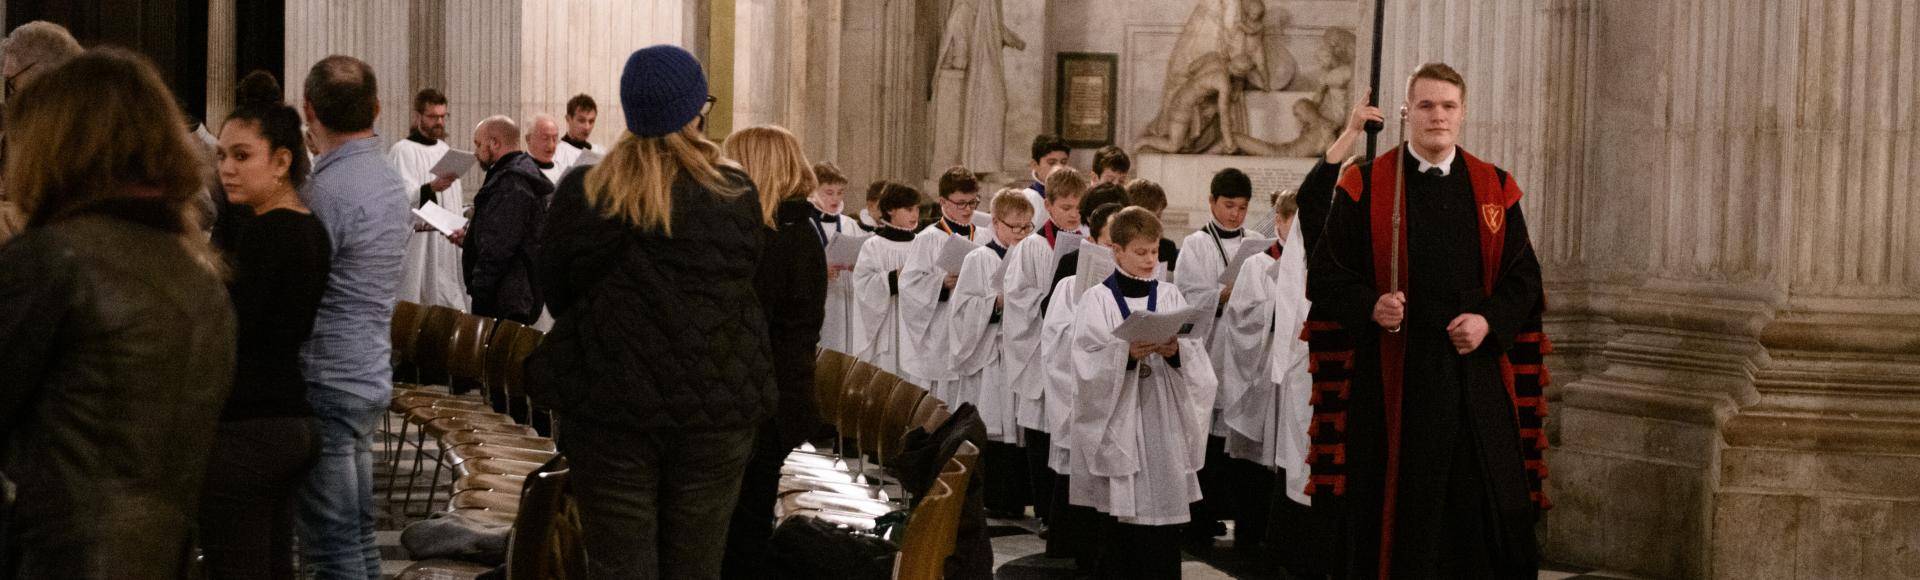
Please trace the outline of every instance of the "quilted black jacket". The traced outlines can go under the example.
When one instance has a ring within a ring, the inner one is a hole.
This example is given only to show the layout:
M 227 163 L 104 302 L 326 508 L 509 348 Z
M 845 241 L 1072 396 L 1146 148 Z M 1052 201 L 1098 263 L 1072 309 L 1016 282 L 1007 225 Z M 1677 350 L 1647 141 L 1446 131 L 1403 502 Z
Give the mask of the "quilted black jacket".
M 757 194 L 745 174 L 730 168 L 723 170 L 739 193 L 729 196 L 707 190 L 685 175 L 672 188 L 672 236 L 655 229 L 641 230 L 608 217 L 586 202 L 583 185 L 591 167 L 572 171 L 562 178 L 543 227 L 537 266 L 540 284 L 556 319 L 555 327 L 525 364 L 529 395 L 568 421 L 605 429 L 696 431 L 753 427 L 772 413 L 776 399 L 767 327 L 753 283 L 764 242 Z

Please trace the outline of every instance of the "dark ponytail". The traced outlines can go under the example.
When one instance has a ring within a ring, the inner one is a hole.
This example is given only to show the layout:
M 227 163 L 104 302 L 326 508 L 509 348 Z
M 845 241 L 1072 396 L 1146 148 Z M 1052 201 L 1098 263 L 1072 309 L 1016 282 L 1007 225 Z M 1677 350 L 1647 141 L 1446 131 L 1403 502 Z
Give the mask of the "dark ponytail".
M 303 186 L 310 172 L 309 160 L 303 138 L 302 122 L 299 113 L 283 101 L 281 87 L 271 74 L 257 69 L 245 76 L 236 88 L 235 110 L 227 117 L 227 122 L 242 121 L 252 123 L 269 144 L 269 155 L 283 148 L 290 153 L 291 159 L 287 179 L 295 190 Z

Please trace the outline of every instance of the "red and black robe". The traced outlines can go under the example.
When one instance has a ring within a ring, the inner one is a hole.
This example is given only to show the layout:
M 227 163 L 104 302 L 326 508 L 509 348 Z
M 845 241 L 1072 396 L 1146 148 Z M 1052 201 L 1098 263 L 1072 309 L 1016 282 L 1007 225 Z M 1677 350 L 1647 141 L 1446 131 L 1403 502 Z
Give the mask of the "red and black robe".
M 1317 530 L 1331 543 L 1321 548 L 1326 570 L 1338 577 L 1533 577 L 1537 557 L 1532 531 L 1539 509 L 1545 509 L 1545 372 L 1541 356 L 1551 349 L 1540 327 L 1544 300 L 1539 270 L 1519 204 L 1522 192 L 1506 172 L 1459 150 L 1448 175 L 1401 172 L 1401 162 L 1412 160 L 1397 147 L 1367 165 L 1349 168 L 1341 176 L 1326 227 L 1312 256 L 1308 284 L 1313 307 L 1306 329 L 1314 381 L 1310 493 Z M 1395 179 L 1407 179 L 1400 236 L 1398 289 L 1407 292 L 1407 318 L 1400 333 L 1388 333 L 1371 320 L 1374 304 L 1389 288 Z M 1446 326 L 1465 312 L 1485 317 L 1490 331 L 1476 351 L 1460 356 L 1449 343 Z

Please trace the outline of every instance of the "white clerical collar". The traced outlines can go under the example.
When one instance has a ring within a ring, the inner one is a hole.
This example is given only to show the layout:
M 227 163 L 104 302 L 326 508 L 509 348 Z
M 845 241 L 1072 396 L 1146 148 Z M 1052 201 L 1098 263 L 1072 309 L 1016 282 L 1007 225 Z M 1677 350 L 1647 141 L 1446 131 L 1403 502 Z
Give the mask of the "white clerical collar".
M 1409 153 L 1413 156 L 1417 164 L 1416 170 L 1421 173 L 1426 173 L 1429 169 L 1438 168 L 1441 176 L 1450 175 L 1451 167 L 1458 151 L 1458 146 L 1449 148 L 1446 155 L 1436 163 L 1427 161 L 1415 148 L 1408 148 Z

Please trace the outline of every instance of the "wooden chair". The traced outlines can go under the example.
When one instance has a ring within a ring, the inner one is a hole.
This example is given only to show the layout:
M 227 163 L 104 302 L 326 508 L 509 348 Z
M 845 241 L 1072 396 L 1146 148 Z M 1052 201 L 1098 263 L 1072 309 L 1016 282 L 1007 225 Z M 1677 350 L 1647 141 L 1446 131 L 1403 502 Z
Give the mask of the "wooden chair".
M 836 417 L 842 391 L 841 386 L 847 375 L 856 365 L 857 361 L 851 356 L 837 351 L 822 350 L 816 358 L 816 365 L 814 381 L 814 395 L 819 414 L 824 418 Z
M 937 408 L 944 406 L 944 403 L 930 394 L 920 401 L 912 411 L 910 417 L 904 426 L 904 431 L 909 431 L 915 427 L 926 426 Z
M 913 511 L 909 518 L 905 537 L 895 561 L 894 578 L 901 580 L 936 580 L 944 577 L 945 561 L 954 551 L 957 541 L 957 531 L 965 498 L 969 470 L 956 460 L 949 460 L 949 469 L 943 473 L 930 492 Z
M 834 414 L 830 415 L 823 415 L 823 419 L 831 423 L 836 428 L 838 447 L 837 452 L 843 456 L 848 456 L 852 450 L 850 446 L 857 433 L 855 429 L 857 425 L 857 408 L 867 386 L 875 377 L 885 373 L 876 366 L 861 361 L 848 373 L 839 386 L 840 393 Z
M 907 384 L 898 377 L 890 374 L 877 374 L 862 392 L 855 410 L 855 418 L 851 431 L 862 455 L 871 456 L 877 455 L 879 423 L 887 402 L 891 397 L 894 391 Z
M 452 392 L 460 393 L 475 388 L 483 388 L 485 357 L 489 336 L 495 325 L 495 319 L 464 313 L 460 313 L 453 332 L 447 360 L 448 384 Z M 497 411 L 502 409 L 498 401 L 493 401 Z
M 883 464 L 896 452 L 901 436 L 906 432 L 918 406 L 929 397 L 928 392 L 917 385 L 903 384 L 895 389 L 879 419 L 874 439 L 877 459 Z
M 392 358 L 397 381 L 405 377 L 411 377 L 411 367 L 421 330 L 427 311 L 426 307 L 414 302 L 400 301 L 396 305 L 392 319 L 391 332 Z
M 525 480 L 524 489 L 509 496 L 514 498 L 512 510 L 496 509 L 505 507 L 495 492 L 483 492 L 490 495 L 475 494 L 464 502 L 484 507 L 456 508 L 457 513 L 483 521 L 510 523 L 512 527 L 506 559 L 506 579 L 518 580 L 583 578 L 585 561 L 577 515 L 566 493 L 569 473 L 564 456 L 540 465 Z M 429 560 L 416 563 L 399 574 L 398 578 L 406 580 L 471 579 L 493 568 L 452 560 Z

